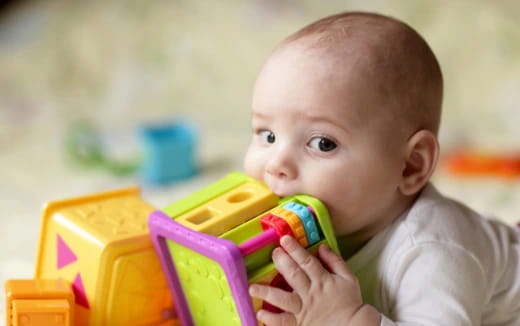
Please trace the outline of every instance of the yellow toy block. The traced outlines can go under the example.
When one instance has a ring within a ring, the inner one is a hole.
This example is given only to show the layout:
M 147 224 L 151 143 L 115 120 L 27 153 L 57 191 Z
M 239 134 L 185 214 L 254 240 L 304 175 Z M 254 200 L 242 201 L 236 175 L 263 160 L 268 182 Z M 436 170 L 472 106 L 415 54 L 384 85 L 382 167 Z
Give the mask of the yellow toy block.
M 114 326 L 125 325 L 174 324 L 174 311 L 173 302 L 147 227 L 147 218 L 154 208 L 140 198 L 138 187 L 136 187 L 48 203 L 43 210 L 35 278 L 63 278 L 71 283 L 76 298 L 75 311 L 76 325 Z
M 69 283 L 63 280 L 11 280 L 7 281 L 5 286 L 6 296 L 6 326 L 74 326 L 73 319 L 74 294 Z
M 247 221 L 251 216 L 255 216 L 269 209 L 277 204 L 279 197 L 274 194 L 264 185 L 254 181 L 248 181 L 243 184 L 228 192 L 215 198 L 195 209 L 176 218 L 177 222 L 196 231 L 215 236 L 219 236 L 224 233 Z

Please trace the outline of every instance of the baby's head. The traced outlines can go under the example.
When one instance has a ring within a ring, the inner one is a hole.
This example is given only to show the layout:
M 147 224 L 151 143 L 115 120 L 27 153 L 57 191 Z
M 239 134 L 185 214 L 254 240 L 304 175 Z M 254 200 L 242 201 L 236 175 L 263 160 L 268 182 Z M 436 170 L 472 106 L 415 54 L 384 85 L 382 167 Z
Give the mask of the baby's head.
M 245 159 L 245 169 L 248 174 L 266 183 L 279 197 L 302 193 L 317 197 L 328 207 L 340 246 L 360 246 L 409 207 L 430 177 L 435 167 L 438 155 L 437 135 L 440 117 L 442 97 L 442 78 L 438 62 L 426 42 L 409 26 L 395 19 L 375 14 L 361 13 L 344 13 L 322 19 L 289 36 L 270 54 L 255 83 L 252 102 L 252 124 L 254 135 Z

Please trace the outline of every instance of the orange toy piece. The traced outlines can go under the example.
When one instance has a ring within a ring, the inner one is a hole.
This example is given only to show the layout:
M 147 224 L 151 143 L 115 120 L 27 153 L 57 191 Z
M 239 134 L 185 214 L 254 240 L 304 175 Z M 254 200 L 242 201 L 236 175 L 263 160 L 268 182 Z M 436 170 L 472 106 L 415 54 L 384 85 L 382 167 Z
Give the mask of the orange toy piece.
M 69 282 L 62 280 L 49 280 L 37 279 L 35 280 L 10 280 L 5 283 L 6 299 L 6 326 L 70 326 L 74 325 L 73 311 L 74 303 L 74 295 Z
M 281 207 L 277 207 L 270 212 L 270 213 L 283 219 L 288 223 L 296 240 L 300 243 L 301 246 L 305 248 L 308 246 L 308 242 L 305 230 L 303 225 L 299 217 L 294 213 L 288 210 Z
M 109 326 L 126 325 L 173 325 L 175 321 L 175 313 L 171 296 L 147 227 L 148 215 L 156 209 L 141 199 L 137 187 L 124 189 L 48 203 L 43 210 L 35 278 L 62 278 L 70 282 L 75 296 L 75 325 Z
M 502 155 L 495 155 L 488 153 L 484 153 L 472 151 L 467 151 L 465 152 L 460 152 L 447 156 L 444 161 L 444 165 L 449 172 L 460 175 L 471 176 L 495 176 L 507 178 L 520 177 L 520 154 L 508 156 Z

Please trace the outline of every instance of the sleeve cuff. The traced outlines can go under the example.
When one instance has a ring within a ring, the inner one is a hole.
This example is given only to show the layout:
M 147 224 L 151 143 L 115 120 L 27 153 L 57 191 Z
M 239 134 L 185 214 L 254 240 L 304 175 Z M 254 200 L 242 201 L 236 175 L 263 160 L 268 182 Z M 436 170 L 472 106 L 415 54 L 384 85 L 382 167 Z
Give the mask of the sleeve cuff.
M 380 326 L 396 326 L 397 324 L 386 317 L 385 315 L 381 314 L 381 321 Z

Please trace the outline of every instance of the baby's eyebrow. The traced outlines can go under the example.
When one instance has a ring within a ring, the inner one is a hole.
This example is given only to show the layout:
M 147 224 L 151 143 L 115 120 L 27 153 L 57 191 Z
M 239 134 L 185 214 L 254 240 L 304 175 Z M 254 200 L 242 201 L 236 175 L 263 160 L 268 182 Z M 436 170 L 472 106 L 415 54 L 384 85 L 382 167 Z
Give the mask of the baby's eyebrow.
M 341 125 L 337 120 L 328 118 L 327 117 L 312 115 L 304 114 L 303 117 L 308 119 L 309 121 L 314 122 L 320 122 L 324 123 L 329 124 L 350 134 L 352 132 L 345 126 Z
M 349 134 L 352 134 L 351 130 L 342 124 L 338 123 L 337 119 L 334 119 L 314 114 L 304 113 L 300 115 L 300 117 L 312 123 L 323 123 L 331 125 L 339 129 L 344 131 Z M 261 112 L 252 110 L 252 118 L 258 119 L 260 120 L 269 121 L 275 118 L 275 116 Z
M 252 114 L 252 116 L 257 118 L 264 119 L 269 119 L 270 117 L 270 115 L 263 113 L 255 111 L 253 111 Z

